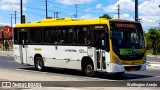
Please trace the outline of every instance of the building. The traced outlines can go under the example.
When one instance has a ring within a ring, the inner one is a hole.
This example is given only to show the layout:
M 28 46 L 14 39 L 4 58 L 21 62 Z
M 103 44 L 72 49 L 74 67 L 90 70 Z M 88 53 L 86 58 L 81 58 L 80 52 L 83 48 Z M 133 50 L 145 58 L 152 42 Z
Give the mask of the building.
M 11 40 L 12 38 L 12 29 L 13 31 L 12 27 L 8 26 L 0 26 L 0 41 L 7 40 Z

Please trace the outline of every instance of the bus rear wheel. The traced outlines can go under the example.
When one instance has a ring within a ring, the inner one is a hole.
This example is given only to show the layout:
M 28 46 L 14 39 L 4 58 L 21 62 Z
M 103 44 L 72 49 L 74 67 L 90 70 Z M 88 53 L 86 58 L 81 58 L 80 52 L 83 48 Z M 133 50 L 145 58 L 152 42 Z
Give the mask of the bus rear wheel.
M 41 57 L 36 57 L 35 64 L 35 69 L 39 71 L 43 71 L 45 67 L 44 66 L 43 58 Z
M 84 70 L 85 75 L 89 76 L 90 77 L 94 76 L 95 74 L 94 67 L 92 63 L 91 62 L 87 62 L 85 65 Z

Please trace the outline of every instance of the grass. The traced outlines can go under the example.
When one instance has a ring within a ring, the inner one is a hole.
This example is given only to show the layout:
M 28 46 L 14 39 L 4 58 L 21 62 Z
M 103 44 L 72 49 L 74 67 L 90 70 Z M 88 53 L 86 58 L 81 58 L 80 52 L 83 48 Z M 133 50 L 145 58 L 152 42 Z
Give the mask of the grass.
M 147 55 L 150 54 L 154 53 L 153 52 L 153 50 L 147 50 Z

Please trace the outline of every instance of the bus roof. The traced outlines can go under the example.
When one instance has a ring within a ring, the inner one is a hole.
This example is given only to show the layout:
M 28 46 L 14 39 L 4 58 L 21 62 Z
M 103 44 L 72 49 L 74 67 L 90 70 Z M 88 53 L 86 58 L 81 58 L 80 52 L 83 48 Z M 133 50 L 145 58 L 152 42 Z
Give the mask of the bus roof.
M 21 24 L 17 24 L 16 23 L 15 28 L 32 27 L 42 27 L 49 26 L 47 27 L 52 26 L 73 26 L 88 25 L 92 25 L 103 24 L 107 24 L 108 26 L 109 22 L 117 21 L 118 22 L 124 21 L 120 19 L 111 19 L 109 20 L 105 18 L 93 19 L 82 19 L 84 20 L 69 18 L 58 18 L 56 19 L 44 19 L 38 22 L 27 23 Z M 128 22 L 130 21 L 126 21 L 124 22 Z
M 72 26 L 85 25 L 89 25 L 104 24 L 109 24 L 109 21 L 108 20 L 103 18 L 99 19 L 95 19 L 83 20 L 68 18 L 58 18 L 56 19 L 44 19 L 38 22 L 27 23 L 21 24 L 16 24 L 15 26 L 16 28 L 25 27 L 37 27 L 52 26 Z

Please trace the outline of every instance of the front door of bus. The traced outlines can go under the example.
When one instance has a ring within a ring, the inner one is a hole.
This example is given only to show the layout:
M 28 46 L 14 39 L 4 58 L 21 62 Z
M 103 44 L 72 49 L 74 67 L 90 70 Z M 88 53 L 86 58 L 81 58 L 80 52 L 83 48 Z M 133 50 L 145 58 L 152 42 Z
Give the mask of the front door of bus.
M 20 50 L 21 64 L 28 64 L 29 63 L 27 57 L 28 57 L 27 48 L 28 48 L 27 43 L 27 32 L 19 32 L 19 36 Z
M 105 59 L 106 61 L 105 54 L 105 36 L 106 38 L 105 31 L 103 30 L 97 30 L 99 31 L 94 31 L 94 45 L 96 48 L 95 53 L 96 51 L 95 57 L 97 68 L 97 70 L 101 70 L 101 71 L 105 69 L 106 69 L 106 63 Z

